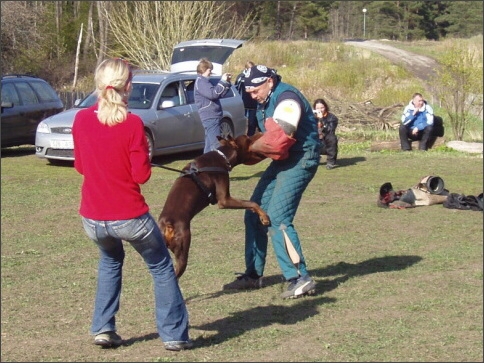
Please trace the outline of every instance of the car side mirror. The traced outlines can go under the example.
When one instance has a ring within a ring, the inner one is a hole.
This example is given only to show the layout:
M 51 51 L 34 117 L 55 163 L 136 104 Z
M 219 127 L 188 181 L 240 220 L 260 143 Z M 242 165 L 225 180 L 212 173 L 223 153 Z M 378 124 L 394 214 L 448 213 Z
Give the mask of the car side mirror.
M 171 100 L 165 100 L 167 101 L 163 101 L 161 105 L 161 109 L 163 109 L 170 108 L 175 106 L 175 102 Z
M 1 104 L 1 106 L 2 112 L 4 108 L 13 108 L 14 104 L 11 102 L 6 102 L 2 101 Z

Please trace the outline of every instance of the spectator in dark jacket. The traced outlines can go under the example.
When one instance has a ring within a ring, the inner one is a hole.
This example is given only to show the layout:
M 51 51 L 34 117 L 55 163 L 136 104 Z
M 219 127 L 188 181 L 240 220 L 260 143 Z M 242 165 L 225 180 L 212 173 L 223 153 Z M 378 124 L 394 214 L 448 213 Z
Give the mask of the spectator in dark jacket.
M 202 58 L 197 67 L 197 72 L 198 76 L 195 82 L 194 97 L 202 124 L 205 130 L 205 142 L 204 153 L 217 149 L 220 145 L 217 138 L 220 134 L 220 123 L 223 115 L 220 100 L 227 92 L 231 86 L 230 80 L 232 76 L 227 73 L 223 74 L 221 79 L 218 84 L 214 86 L 210 81 L 210 76 L 213 69 L 213 64 L 207 58 Z
M 237 76 L 236 80 L 235 85 L 240 94 L 241 94 L 244 105 L 245 111 L 245 115 L 248 120 L 248 124 L 247 135 L 252 136 L 258 130 L 260 131 L 258 127 L 258 123 L 256 115 L 257 109 L 257 101 L 252 98 L 249 93 L 245 92 L 245 73 L 256 64 L 251 61 L 247 61 L 245 65 L 245 69 Z
M 327 155 L 327 162 L 326 167 L 328 170 L 333 169 L 336 165 L 338 150 L 338 139 L 335 133 L 338 123 L 338 118 L 332 113 L 330 111 L 329 107 L 324 99 L 316 99 L 313 104 L 313 108 L 318 124 L 318 132 L 321 143 L 320 155 Z

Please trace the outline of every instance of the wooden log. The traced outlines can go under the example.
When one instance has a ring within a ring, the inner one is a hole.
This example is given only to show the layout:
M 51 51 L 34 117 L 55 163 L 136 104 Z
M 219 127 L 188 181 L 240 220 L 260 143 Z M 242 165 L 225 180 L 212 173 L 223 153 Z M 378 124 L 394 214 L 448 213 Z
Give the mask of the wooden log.
M 392 150 L 400 150 L 401 148 L 400 144 L 400 140 L 395 140 L 391 141 L 377 141 L 372 143 L 370 147 L 370 151 L 375 152 L 373 151 Z M 445 141 L 444 137 L 437 137 L 436 141 L 435 142 L 432 147 L 435 147 L 441 145 L 445 143 Z M 413 150 L 418 149 L 418 141 L 413 141 L 411 144 Z
M 375 152 L 373 151 L 392 150 L 399 150 L 400 148 L 400 143 L 399 139 L 394 141 L 388 141 L 372 142 L 370 149 L 370 151 Z

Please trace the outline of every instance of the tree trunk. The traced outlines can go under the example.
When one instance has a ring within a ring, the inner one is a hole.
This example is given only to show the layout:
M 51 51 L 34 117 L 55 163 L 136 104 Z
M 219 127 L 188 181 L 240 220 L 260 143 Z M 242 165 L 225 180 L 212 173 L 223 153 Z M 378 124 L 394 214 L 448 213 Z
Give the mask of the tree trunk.
M 83 48 L 82 55 L 84 59 L 88 54 L 89 47 L 91 43 L 92 36 L 93 30 L 93 8 L 94 2 L 91 2 L 89 6 L 88 17 L 87 22 L 86 35 L 85 42 Z
M 72 91 L 74 91 L 77 83 L 78 70 L 79 62 L 79 57 L 80 49 L 82 38 L 83 27 L 83 23 L 81 23 L 81 27 L 79 35 L 76 53 L 75 63 L 74 76 L 72 88 Z
M 294 29 L 294 25 L 296 14 L 297 7 L 297 3 L 296 1 L 293 5 L 291 12 L 290 22 L 288 36 L 289 39 L 292 40 Z
M 108 11 L 107 7 L 109 4 L 105 1 L 97 1 L 96 3 L 98 12 L 99 28 L 99 52 L 96 66 L 100 64 L 104 60 L 105 54 L 106 56 L 107 42 L 108 24 L 106 20 L 105 12 Z
M 282 33 L 281 32 L 282 25 L 281 24 L 281 5 L 280 1 L 277 1 L 277 5 L 276 20 L 275 24 L 276 26 L 276 39 L 280 40 L 281 38 Z

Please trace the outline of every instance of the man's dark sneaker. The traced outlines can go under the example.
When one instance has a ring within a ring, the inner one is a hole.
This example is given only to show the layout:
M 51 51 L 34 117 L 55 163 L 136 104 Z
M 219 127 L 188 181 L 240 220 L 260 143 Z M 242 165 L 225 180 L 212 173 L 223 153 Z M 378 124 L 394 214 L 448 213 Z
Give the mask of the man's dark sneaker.
M 237 277 L 235 281 L 232 282 L 224 285 L 222 289 L 225 290 L 233 290 L 254 289 L 263 287 L 262 278 L 263 277 L 253 278 L 246 274 L 238 274 L 241 275 Z
M 96 335 L 94 339 L 94 343 L 95 345 L 99 345 L 103 347 L 117 347 L 121 345 L 122 343 L 122 339 L 116 332 L 112 331 L 108 331 Z
M 309 275 L 305 275 L 298 278 L 290 280 L 289 284 L 286 291 L 281 294 L 282 299 L 292 298 L 296 298 L 305 295 L 311 295 L 315 293 L 315 287 L 316 285 Z
M 193 343 L 190 339 L 186 341 L 174 341 L 164 342 L 164 346 L 166 350 L 175 351 L 179 351 L 189 349 L 193 347 Z

